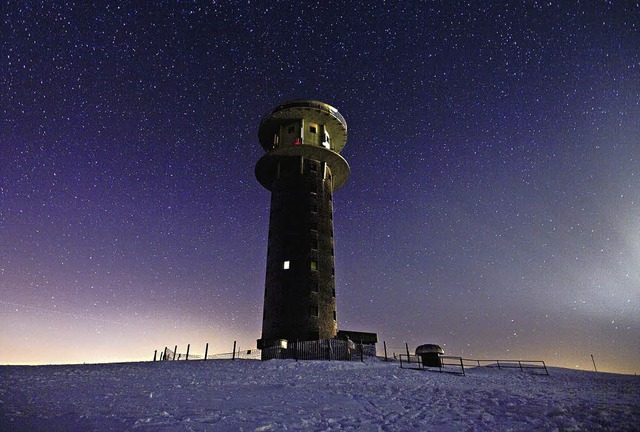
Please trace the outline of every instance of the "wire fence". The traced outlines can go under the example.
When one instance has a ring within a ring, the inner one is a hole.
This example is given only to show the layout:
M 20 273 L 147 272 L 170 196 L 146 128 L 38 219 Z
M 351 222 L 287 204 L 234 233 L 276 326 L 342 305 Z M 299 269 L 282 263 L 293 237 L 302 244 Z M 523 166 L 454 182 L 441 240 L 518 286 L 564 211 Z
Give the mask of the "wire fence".
M 281 359 L 314 360 L 363 361 L 372 357 L 376 357 L 376 345 L 358 344 L 350 341 L 335 339 L 328 340 L 304 341 L 289 343 L 285 346 L 272 347 L 264 349 L 253 348 L 246 350 L 237 349 L 235 341 L 232 352 L 226 353 L 208 354 L 208 342 L 205 347 L 205 351 L 203 355 L 190 353 L 190 343 L 184 352 L 179 352 L 177 344 L 172 350 L 168 347 L 154 352 L 153 361 L 169 361 L 243 359 L 260 360 Z
M 153 361 L 171 361 L 202 360 L 243 359 L 261 359 L 261 355 L 260 350 L 254 348 L 246 350 L 240 350 L 236 348 L 236 342 L 234 342 L 233 351 L 228 353 L 208 354 L 208 343 L 206 344 L 204 354 L 194 354 L 190 352 L 190 344 L 187 345 L 185 352 L 178 352 L 178 346 L 176 345 L 173 350 L 166 346 L 163 350 L 155 350 Z

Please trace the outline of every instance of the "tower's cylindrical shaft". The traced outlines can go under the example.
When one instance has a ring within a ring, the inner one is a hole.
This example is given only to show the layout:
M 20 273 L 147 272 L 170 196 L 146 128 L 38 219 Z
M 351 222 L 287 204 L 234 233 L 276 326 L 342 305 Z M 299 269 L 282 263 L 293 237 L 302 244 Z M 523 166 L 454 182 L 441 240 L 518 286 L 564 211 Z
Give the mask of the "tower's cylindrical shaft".
M 337 331 L 334 270 L 332 187 L 330 170 L 324 163 L 299 157 L 288 157 L 280 160 L 278 165 L 279 175 L 273 182 L 270 217 L 262 337 L 263 341 L 285 339 L 290 341 L 327 339 L 335 337 Z

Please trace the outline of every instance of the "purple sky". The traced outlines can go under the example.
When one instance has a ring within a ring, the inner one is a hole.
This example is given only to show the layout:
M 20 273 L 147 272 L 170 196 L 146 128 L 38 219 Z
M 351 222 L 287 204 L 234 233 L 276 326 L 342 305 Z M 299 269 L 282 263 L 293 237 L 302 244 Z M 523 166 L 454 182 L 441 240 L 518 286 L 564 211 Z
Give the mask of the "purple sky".
M 253 167 L 263 152 L 256 136 L 261 116 L 285 99 L 318 99 L 337 107 L 349 123 L 349 139 L 342 154 L 351 165 L 352 179 L 335 194 L 336 281 L 339 329 L 376 331 L 392 352 L 424 343 L 439 343 L 448 354 L 468 357 L 542 359 L 553 365 L 591 369 L 591 353 L 602 370 L 637 373 L 640 359 L 640 7 L 637 2 L 507 2 L 501 6 L 466 5 L 456 2 L 159 2 L 143 7 L 134 2 L 113 6 L 54 1 L 6 3 L 3 8 L 0 68 L 0 364 L 150 360 L 155 349 L 191 343 L 193 352 L 230 352 L 235 339 L 241 349 L 253 348 L 260 337 L 270 194 L 254 179 Z

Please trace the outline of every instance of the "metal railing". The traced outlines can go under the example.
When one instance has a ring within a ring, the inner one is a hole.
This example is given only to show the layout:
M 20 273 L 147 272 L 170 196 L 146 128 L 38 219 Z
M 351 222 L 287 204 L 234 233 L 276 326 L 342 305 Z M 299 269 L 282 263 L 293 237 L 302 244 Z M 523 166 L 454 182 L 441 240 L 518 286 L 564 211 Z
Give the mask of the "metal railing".
M 360 361 L 364 361 L 365 358 L 376 357 L 375 346 L 356 344 L 350 341 L 335 339 L 327 339 L 325 340 L 309 341 L 289 342 L 286 348 L 280 347 L 275 347 L 267 348 L 262 350 L 262 360 L 279 359 L 312 360 Z
M 425 365 L 421 357 L 417 355 L 405 354 L 399 354 L 400 368 L 421 369 L 425 369 L 432 370 L 437 369 L 442 372 L 456 373 L 466 375 L 465 371 L 465 367 L 485 367 L 501 369 L 519 369 L 524 372 L 526 370 L 537 370 L 546 375 L 550 375 L 545 362 L 541 360 L 507 360 L 471 359 L 454 356 L 438 356 L 440 366 L 434 366 Z M 447 367 L 459 368 L 459 371 L 447 369 Z M 415 367 L 409 366 L 414 364 Z
M 465 371 L 463 359 L 461 357 L 451 356 L 438 356 L 438 366 L 425 365 L 420 356 L 416 355 L 399 354 L 400 368 L 421 369 L 433 370 L 437 368 L 439 372 L 445 372 L 455 374 L 459 374 L 465 376 Z M 406 366 L 411 364 L 416 365 L 416 367 Z M 403 363 L 403 357 L 405 360 Z M 447 367 L 451 367 L 448 370 Z
M 530 369 L 544 371 L 544 374 L 549 375 L 549 373 L 546 364 L 543 360 L 489 360 L 467 359 L 461 359 L 465 362 L 468 362 L 477 366 L 491 367 L 495 367 L 499 369 L 520 369 L 521 371 L 525 371 L 525 369 Z

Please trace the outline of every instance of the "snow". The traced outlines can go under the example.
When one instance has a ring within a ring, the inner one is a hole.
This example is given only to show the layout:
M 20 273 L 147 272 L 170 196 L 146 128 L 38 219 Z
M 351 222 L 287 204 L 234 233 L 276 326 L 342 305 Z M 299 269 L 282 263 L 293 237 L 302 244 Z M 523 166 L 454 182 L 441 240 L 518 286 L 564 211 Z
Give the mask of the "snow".
M 296 431 L 300 430 L 353 431 L 596 430 L 640 430 L 640 377 L 554 368 L 549 368 L 549 376 L 532 371 L 508 370 L 485 367 L 468 368 L 466 376 L 422 370 L 400 369 L 398 363 L 376 361 L 356 362 L 272 360 L 263 362 L 254 360 L 216 360 L 49 366 L 0 366 L 0 431 L 44 430 L 157 431 Z

